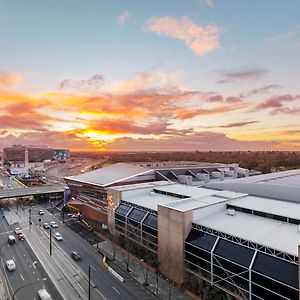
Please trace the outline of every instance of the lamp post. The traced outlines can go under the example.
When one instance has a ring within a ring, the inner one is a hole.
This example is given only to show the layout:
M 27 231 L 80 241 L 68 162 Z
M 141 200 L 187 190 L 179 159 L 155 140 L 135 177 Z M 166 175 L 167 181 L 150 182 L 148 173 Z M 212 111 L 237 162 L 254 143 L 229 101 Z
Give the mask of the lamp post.
M 144 271 L 144 266 L 143 268 L 144 282 L 144 286 L 148 286 L 148 266 L 147 262 L 143 259 L 140 259 L 141 262 L 146 264 L 146 275 Z
M 20 287 L 14 291 L 12 298 L 14 300 L 15 300 L 15 296 L 16 294 L 19 290 L 24 288 L 35 284 L 40 282 L 38 279 L 37 281 L 30 283 Z M 48 279 L 46 278 L 42 278 L 42 281 L 46 281 Z
M 90 281 L 90 275 L 91 267 L 96 273 L 96 269 L 91 265 L 89 265 L 88 270 L 88 287 L 89 285 L 88 292 L 88 300 L 92 299 L 91 298 L 91 291 L 90 286 L 91 288 Z
M 156 294 L 158 294 L 158 284 L 159 270 L 160 263 L 158 260 L 156 263 Z
M 31 208 L 29 208 L 29 225 L 31 225 Z
M 52 230 L 50 226 L 50 250 L 49 248 L 50 252 L 50 257 L 52 254 Z

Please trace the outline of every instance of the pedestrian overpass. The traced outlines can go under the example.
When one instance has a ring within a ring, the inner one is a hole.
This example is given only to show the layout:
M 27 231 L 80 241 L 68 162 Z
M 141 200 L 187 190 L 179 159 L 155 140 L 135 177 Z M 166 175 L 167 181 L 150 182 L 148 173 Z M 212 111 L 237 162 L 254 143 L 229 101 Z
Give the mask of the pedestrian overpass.
M 41 197 L 46 196 L 53 197 L 55 198 L 61 196 L 62 196 L 63 199 L 64 187 L 63 185 L 57 185 L 53 186 L 39 186 L 24 188 L 9 189 L 5 190 L 0 190 L 0 200 L 3 199 L 16 198 L 30 196 L 39 196 Z

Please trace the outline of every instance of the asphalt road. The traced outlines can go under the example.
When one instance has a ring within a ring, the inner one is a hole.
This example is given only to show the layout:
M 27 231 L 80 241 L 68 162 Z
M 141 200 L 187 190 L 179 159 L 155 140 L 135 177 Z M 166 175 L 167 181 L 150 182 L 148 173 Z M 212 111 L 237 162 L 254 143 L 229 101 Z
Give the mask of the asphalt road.
M 42 288 L 46 288 L 53 297 L 53 299 L 62 299 L 35 255 L 26 241 L 19 241 L 14 233 L 17 242 L 13 245 L 8 244 L 7 239 L 9 234 L 12 234 L 13 229 L 19 225 L 17 224 L 9 226 L 6 222 L 4 218 L 1 217 L 0 224 L 1 234 L 1 267 L 3 268 L 5 276 L 7 280 L 11 295 L 12 296 L 15 292 L 15 298 L 20 300 L 24 299 L 29 300 L 34 299 L 38 299 L 37 291 Z M 8 271 L 5 264 L 8 259 L 14 259 L 16 266 L 16 270 L 12 271 Z M 41 280 L 46 278 L 46 281 Z M 25 287 L 26 285 L 30 286 Z
M 37 225 L 41 224 L 40 229 L 45 235 L 49 236 L 49 229 L 44 229 L 42 225 L 45 222 L 56 221 L 58 225 L 58 228 L 52 228 L 52 234 L 58 232 L 63 236 L 63 241 L 57 241 L 53 239 L 54 244 L 61 249 L 61 253 L 65 258 L 78 267 L 88 276 L 89 265 L 93 266 L 94 269 L 91 268 L 91 281 L 95 284 L 96 288 L 95 290 L 99 292 L 104 299 L 123 299 L 121 300 L 157 299 L 142 287 L 136 285 L 126 281 L 123 283 L 114 276 L 105 268 L 104 269 L 101 255 L 86 241 L 60 221 L 60 214 L 55 215 L 51 215 L 48 211 L 44 209 L 45 215 L 42 216 L 38 215 L 38 210 L 42 206 L 36 206 L 32 211 L 32 220 Z M 77 250 L 82 258 L 80 261 L 76 262 L 69 256 L 72 250 Z M 96 298 L 93 299 L 98 299 L 96 292 Z M 40 218 L 42 222 L 38 222 Z
M 18 188 L 24 189 L 24 187 L 17 183 L 12 177 L 7 175 L 2 175 L 4 174 L 0 173 L 0 183 L 3 183 L 3 190 L 7 190 L 20 189 Z

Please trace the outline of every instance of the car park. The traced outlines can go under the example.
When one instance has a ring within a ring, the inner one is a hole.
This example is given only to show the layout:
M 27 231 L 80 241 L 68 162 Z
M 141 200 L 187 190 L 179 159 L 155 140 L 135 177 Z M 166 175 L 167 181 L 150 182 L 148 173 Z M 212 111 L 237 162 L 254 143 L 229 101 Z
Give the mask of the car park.
M 51 226 L 47 223 L 44 223 L 43 226 L 45 229 L 49 229 L 50 227 Z
M 24 234 L 20 233 L 18 236 L 18 239 L 22 241 L 25 240 Z
M 12 271 L 16 269 L 16 265 L 13 259 L 10 259 L 6 261 L 6 266 L 9 271 Z
M 62 241 L 63 240 L 61 234 L 57 232 L 54 234 L 55 239 L 59 241 Z
M 75 250 L 71 252 L 71 257 L 75 260 L 77 261 L 81 259 L 81 257 L 77 251 Z
M 55 221 L 51 221 L 50 223 L 53 228 L 57 228 L 58 226 Z
M 44 215 L 44 212 L 41 208 L 39 211 L 39 215 Z
M 14 236 L 13 235 L 9 235 L 8 238 L 8 243 L 10 244 L 14 244 L 16 241 Z

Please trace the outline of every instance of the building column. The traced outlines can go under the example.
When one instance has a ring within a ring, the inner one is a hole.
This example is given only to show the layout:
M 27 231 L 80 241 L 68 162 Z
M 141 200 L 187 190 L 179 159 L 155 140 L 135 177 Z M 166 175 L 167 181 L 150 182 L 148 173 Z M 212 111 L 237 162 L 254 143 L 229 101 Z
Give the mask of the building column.
M 158 260 L 160 264 L 159 271 L 172 281 L 179 285 L 183 283 L 185 279 L 184 247 L 184 242 L 191 229 L 193 211 L 182 211 L 162 205 L 158 205 Z

